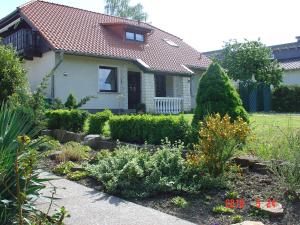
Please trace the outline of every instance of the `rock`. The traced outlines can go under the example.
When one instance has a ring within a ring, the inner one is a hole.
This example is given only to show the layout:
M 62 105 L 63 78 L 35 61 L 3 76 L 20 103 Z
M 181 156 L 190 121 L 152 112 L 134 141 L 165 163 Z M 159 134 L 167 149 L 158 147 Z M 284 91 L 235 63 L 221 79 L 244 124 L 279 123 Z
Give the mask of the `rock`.
M 41 136 L 52 136 L 52 130 L 42 130 L 41 132 Z
M 64 143 L 72 141 L 79 142 L 81 142 L 83 140 L 84 136 L 84 134 L 78 133 L 76 133 L 59 129 L 56 129 L 52 131 L 52 136 L 56 139 L 61 143 Z
M 76 166 L 71 168 L 71 172 L 81 171 L 85 171 L 85 169 L 80 165 L 76 165 Z
M 63 152 L 61 151 L 56 151 L 51 153 L 47 156 L 52 160 L 56 160 L 57 156 L 61 154 Z
M 259 159 L 253 156 L 241 156 L 233 158 L 233 162 L 241 166 L 242 167 L 251 167 L 254 163 L 258 163 L 259 161 Z
M 249 167 L 240 167 L 242 171 L 243 174 L 245 174 L 249 173 Z
M 270 170 L 267 165 L 268 164 L 266 164 L 262 162 L 257 162 L 253 164 L 249 169 L 254 172 L 256 172 L 262 174 L 267 174 L 271 171 Z
M 283 216 L 284 210 L 281 204 L 275 201 L 273 205 L 272 202 L 260 202 L 260 207 L 258 208 L 264 212 L 265 212 L 271 216 Z M 256 202 L 251 202 L 250 204 L 252 208 L 257 208 Z
M 261 222 L 257 221 L 244 221 L 244 222 L 233 224 L 231 225 L 265 225 Z
M 99 185 L 100 186 L 95 186 L 94 189 L 98 191 L 102 191 L 103 190 L 103 186 Z
M 83 141 L 82 144 L 90 147 L 93 149 L 100 149 L 99 147 L 101 144 L 102 139 L 103 141 L 103 137 L 100 135 L 88 135 L 86 136 L 85 136 Z

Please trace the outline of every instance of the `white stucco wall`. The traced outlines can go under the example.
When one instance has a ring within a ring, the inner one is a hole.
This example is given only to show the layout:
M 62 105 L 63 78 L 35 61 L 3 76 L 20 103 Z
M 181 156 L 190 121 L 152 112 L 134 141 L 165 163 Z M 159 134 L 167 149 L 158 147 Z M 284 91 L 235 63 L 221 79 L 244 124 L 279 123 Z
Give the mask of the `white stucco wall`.
M 300 70 L 291 70 L 289 71 L 285 71 L 283 77 L 283 84 L 290 85 L 300 85 Z
M 103 109 L 107 108 L 114 109 L 128 109 L 128 94 L 127 71 L 133 71 L 142 72 L 134 65 L 128 62 L 116 60 L 105 59 L 90 57 L 75 56 L 69 55 L 64 55 L 63 63 L 59 66 L 55 73 L 54 85 L 55 93 L 55 97 L 59 97 L 64 102 L 70 93 L 74 94 L 78 100 L 90 95 L 97 97 L 91 100 L 81 108 L 85 109 Z M 118 93 L 109 93 L 99 92 L 98 82 L 99 70 L 99 66 L 110 66 L 118 68 Z
M 33 60 L 25 60 L 23 65 L 25 70 L 27 71 L 27 74 L 30 88 L 33 93 L 40 84 L 44 76 L 45 77 L 55 66 L 55 54 L 53 51 L 49 51 L 51 52 L 44 53 L 42 57 L 36 57 L 35 56 Z M 49 84 L 48 86 L 47 93 L 47 97 L 50 97 L 50 92 L 51 88 Z M 50 79 L 49 82 L 51 82 Z

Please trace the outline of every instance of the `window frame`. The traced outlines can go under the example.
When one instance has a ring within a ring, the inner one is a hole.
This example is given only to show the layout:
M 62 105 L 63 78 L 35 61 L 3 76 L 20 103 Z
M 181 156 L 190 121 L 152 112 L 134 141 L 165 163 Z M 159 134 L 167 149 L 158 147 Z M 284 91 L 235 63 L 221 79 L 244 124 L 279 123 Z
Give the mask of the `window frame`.
M 146 42 L 145 41 L 145 35 L 143 33 L 139 32 L 132 31 L 128 30 L 125 30 L 125 40 L 128 41 L 142 43 Z M 127 38 L 127 33 L 132 33 L 134 35 L 133 39 L 131 39 Z M 143 40 L 139 40 L 137 39 L 137 35 L 141 35 L 143 38 Z
M 98 92 L 101 93 L 119 93 L 119 68 L 115 66 L 111 66 L 101 65 L 98 68 Z M 101 84 L 100 80 L 101 76 L 101 69 L 111 69 L 115 70 L 116 78 L 116 89 L 114 90 L 101 90 Z

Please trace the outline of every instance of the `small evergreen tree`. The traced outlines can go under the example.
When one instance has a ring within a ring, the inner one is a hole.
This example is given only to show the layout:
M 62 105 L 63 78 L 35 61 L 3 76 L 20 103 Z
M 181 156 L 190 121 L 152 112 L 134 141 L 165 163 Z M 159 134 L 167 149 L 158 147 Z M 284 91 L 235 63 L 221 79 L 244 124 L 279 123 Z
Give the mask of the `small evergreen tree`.
M 73 94 L 69 94 L 69 95 L 65 103 L 65 107 L 69 109 L 75 109 L 77 105 L 77 102 L 75 96 Z
M 227 75 L 217 62 L 213 62 L 209 67 L 201 79 L 199 85 L 196 100 L 197 104 L 192 124 L 195 126 L 208 115 L 211 114 L 218 113 L 223 117 L 226 113 L 234 120 L 239 116 L 245 120 L 249 121 L 247 112 L 245 110 L 242 105 L 242 102 L 237 91 L 232 85 Z

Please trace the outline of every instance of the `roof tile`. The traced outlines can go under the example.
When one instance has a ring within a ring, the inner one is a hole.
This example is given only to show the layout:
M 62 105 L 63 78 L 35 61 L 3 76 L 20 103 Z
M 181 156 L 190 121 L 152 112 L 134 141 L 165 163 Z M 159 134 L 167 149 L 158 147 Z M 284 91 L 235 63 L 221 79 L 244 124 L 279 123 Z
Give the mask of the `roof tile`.
M 199 68 L 206 68 L 211 62 L 206 56 L 202 55 L 197 51 L 177 37 L 161 30 L 149 24 L 127 19 L 107 15 L 84 10 L 71 7 L 42 1 L 38 0 L 20 7 L 21 15 L 29 20 L 47 41 L 52 45 L 55 50 L 61 50 L 73 53 L 121 58 L 135 60 L 140 59 L 150 66 L 150 70 L 157 71 L 183 73 L 188 73 L 181 65 Z M 124 23 L 154 30 L 148 38 L 148 44 L 144 45 L 125 42 L 111 31 L 101 24 L 105 23 Z M 168 39 L 177 43 L 180 47 L 173 47 L 166 43 L 163 39 Z

